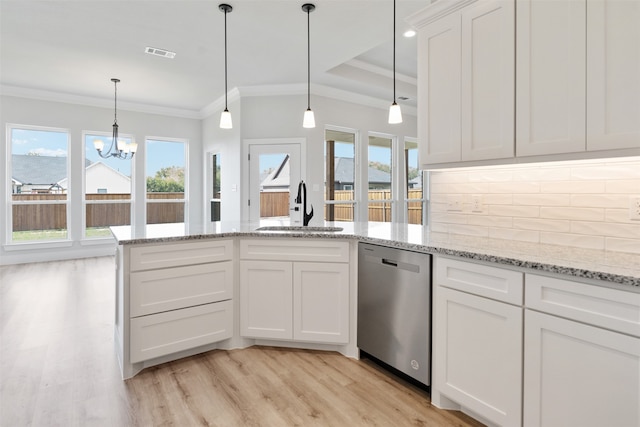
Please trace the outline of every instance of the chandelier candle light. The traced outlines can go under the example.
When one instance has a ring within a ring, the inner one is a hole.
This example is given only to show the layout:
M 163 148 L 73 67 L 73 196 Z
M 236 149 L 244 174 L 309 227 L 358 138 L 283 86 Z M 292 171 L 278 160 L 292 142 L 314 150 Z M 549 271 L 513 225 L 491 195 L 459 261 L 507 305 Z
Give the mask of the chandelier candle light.
M 388 123 L 391 124 L 395 124 L 402 123 L 402 117 L 401 110 L 400 106 L 396 103 L 396 0 L 394 0 L 393 3 L 393 96 L 394 100 L 389 110 Z
M 308 107 L 304 113 L 303 122 L 303 128 L 315 128 L 315 121 L 314 114 L 310 107 L 310 32 L 309 15 L 315 8 L 314 4 L 307 3 L 307 4 L 302 5 L 302 10 L 307 13 L 307 39 L 308 61 L 308 73 L 307 77 L 308 89 L 307 93 L 308 97 Z
M 110 80 L 114 83 L 114 119 L 111 144 L 107 152 L 103 154 L 104 142 L 98 139 L 94 140 L 94 147 L 102 158 L 114 157 L 120 159 L 132 159 L 137 149 L 137 143 L 133 142 L 128 144 L 123 140 L 118 138 L 117 109 L 117 84 L 121 81 L 115 77 Z
M 225 129 L 232 129 L 232 118 L 227 106 L 227 13 L 231 12 L 234 9 L 228 4 L 220 4 L 218 9 L 224 13 L 224 51 L 225 73 L 225 108 L 220 117 L 220 128 Z

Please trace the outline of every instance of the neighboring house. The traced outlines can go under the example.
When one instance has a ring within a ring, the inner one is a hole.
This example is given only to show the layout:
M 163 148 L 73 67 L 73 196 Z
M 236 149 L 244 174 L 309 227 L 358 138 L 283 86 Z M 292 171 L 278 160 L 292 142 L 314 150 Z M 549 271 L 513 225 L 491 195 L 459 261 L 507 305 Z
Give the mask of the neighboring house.
M 261 183 L 261 187 L 262 191 L 285 191 L 289 189 L 289 158 L 287 155 L 279 167 L 269 173 Z M 337 157 L 335 165 L 335 176 L 334 180 L 335 186 L 335 190 L 353 190 L 354 164 L 354 158 L 349 158 Z M 369 189 L 390 189 L 391 177 L 389 173 L 370 167 L 368 169 Z
M 12 194 L 22 193 L 31 194 L 66 194 L 68 186 L 67 169 L 67 157 L 20 155 L 13 154 L 12 159 Z M 117 171 L 101 162 L 94 163 L 85 158 L 86 176 L 86 193 L 131 193 L 130 178 Z

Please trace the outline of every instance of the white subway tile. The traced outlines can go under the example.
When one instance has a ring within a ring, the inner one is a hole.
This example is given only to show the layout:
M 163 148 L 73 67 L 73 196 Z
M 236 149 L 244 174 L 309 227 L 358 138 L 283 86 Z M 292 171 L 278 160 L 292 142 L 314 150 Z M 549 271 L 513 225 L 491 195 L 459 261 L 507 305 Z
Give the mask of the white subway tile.
M 570 170 L 567 168 L 532 168 L 530 169 L 524 169 L 513 172 L 513 181 L 553 181 L 570 180 Z
M 539 193 L 537 194 L 513 194 L 513 205 L 549 206 L 570 206 L 570 194 L 557 194 Z
M 539 217 L 539 212 L 540 208 L 537 206 L 525 206 L 503 205 L 489 205 L 489 209 L 488 211 L 490 215 L 503 216 L 514 217 L 531 218 L 535 218 Z
M 499 216 L 491 215 L 492 216 L 484 215 L 470 214 L 467 218 L 467 223 L 470 225 L 476 225 L 494 227 L 503 227 L 508 228 L 512 226 L 512 218 L 508 216 L 503 217 Z
M 445 202 L 436 202 L 432 199 L 430 202 L 430 210 L 432 213 L 437 212 L 446 212 L 449 205 Z
M 451 193 L 471 194 L 486 193 L 488 188 L 489 183 L 482 183 L 476 182 L 474 183 L 452 183 L 447 185 L 447 191 Z
M 630 164 L 606 164 L 602 165 L 594 165 L 582 167 L 577 166 L 571 168 L 571 175 L 573 179 L 590 180 L 602 180 L 628 178 L 640 178 L 640 169 L 638 165 Z
M 640 239 L 640 224 L 629 224 L 613 223 L 599 222 L 577 221 L 573 221 L 571 224 L 571 233 L 594 235 L 601 236 L 629 238 L 636 238 Z
M 629 199 L 627 195 L 609 194 L 573 194 L 571 197 L 571 206 L 584 207 L 620 208 L 628 208 L 629 203 Z
M 511 240 L 519 241 L 524 242 L 531 242 L 535 243 L 539 242 L 539 232 L 530 230 L 517 230 L 509 228 L 489 228 L 489 237 L 493 238 Z
M 514 196 L 510 194 L 505 193 L 503 194 L 498 193 L 494 194 L 482 194 L 483 202 L 486 205 L 509 205 L 513 204 Z
M 605 241 L 604 237 L 579 235 L 566 233 L 540 232 L 540 243 L 558 245 L 581 248 L 603 250 L 605 249 Z
M 489 169 L 485 170 L 470 171 L 468 174 L 468 180 L 471 182 L 508 182 L 512 181 L 513 174 L 511 170 L 502 170 Z
M 632 221 L 629 216 L 629 212 L 628 208 L 626 209 L 615 209 L 605 209 L 605 221 L 613 223 L 631 223 Z
M 544 182 L 540 184 L 540 191 L 543 193 L 604 193 L 605 189 L 605 181 L 561 181 L 559 182 Z
M 467 220 L 467 216 L 463 214 L 459 213 L 454 213 L 446 212 L 442 213 L 438 212 L 436 213 L 432 213 L 430 220 L 433 222 L 446 223 L 451 224 L 449 223 L 466 224 Z
M 457 224 L 449 224 L 449 233 L 465 235 L 471 236 L 488 237 L 488 229 L 487 227 L 467 225 Z
M 464 182 L 468 181 L 467 173 L 447 171 L 448 172 L 440 171 L 431 171 L 429 180 L 433 183 L 449 183 Z
M 555 232 L 561 233 L 566 232 L 570 232 L 571 228 L 571 222 L 566 220 L 537 219 L 521 218 L 513 218 L 513 228 L 518 229 L 533 230 Z
M 492 193 L 536 193 L 540 192 L 540 184 L 536 182 L 506 182 L 502 183 L 489 183 L 487 192 Z
M 596 208 L 564 207 L 540 207 L 540 218 L 578 220 L 599 221 L 604 221 L 605 217 L 605 212 L 604 208 Z
M 429 224 L 429 228 L 431 232 L 437 232 L 448 233 L 448 224 L 435 222 L 430 222 Z
M 636 239 L 629 239 L 608 237 L 605 240 L 605 246 L 607 251 L 622 252 L 626 252 L 631 253 L 640 254 L 640 240 Z
M 605 190 L 608 193 L 625 193 L 634 195 L 636 194 L 640 196 L 640 179 L 626 180 L 623 179 L 619 180 L 612 180 L 606 181 L 606 185 Z

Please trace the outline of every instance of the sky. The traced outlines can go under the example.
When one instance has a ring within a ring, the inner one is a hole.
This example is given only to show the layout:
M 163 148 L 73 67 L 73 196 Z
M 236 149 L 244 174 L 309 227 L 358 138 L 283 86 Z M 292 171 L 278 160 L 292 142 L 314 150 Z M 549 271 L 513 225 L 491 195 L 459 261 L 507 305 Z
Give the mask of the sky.
M 34 153 L 44 156 L 67 156 L 68 145 L 67 140 L 68 134 L 64 132 L 43 131 L 28 129 L 13 129 L 12 136 L 12 154 L 23 154 Z M 185 165 L 185 151 L 183 143 L 149 140 L 147 144 L 146 163 L 146 176 L 153 176 L 162 167 Z M 93 145 L 93 141 L 98 138 L 104 141 L 104 151 L 108 150 L 112 137 L 87 134 L 85 138 L 85 157 L 94 162 L 101 161 L 116 170 L 127 176 L 131 176 L 131 161 L 112 158 L 104 159 L 99 156 Z M 263 171 L 278 167 L 283 159 L 283 154 L 262 155 L 260 160 Z M 389 149 L 371 146 L 369 152 L 370 161 L 377 161 L 383 163 L 389 163 Z M 353 158 L 353 144 L 335 142 L 336 156 Z M 411 166 L 417 167 L 417 150 L 411 150 L 409 162 Z M 132 139 L 124 137 L 124 139 L 128 144 Z

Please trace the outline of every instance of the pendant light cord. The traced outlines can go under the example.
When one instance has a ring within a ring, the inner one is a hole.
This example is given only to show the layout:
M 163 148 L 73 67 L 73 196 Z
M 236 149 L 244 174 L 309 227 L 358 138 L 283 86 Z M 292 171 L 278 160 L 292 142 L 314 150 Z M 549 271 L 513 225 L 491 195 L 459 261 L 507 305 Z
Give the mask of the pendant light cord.
M 310 8 L 307 8 L 307 34 L 308 62 L 308 109 L 310 109 L 310 20 L 309 16 L 310 12 Z
M 117 124 L 117 81 L 114 81 L 114 124 Z
M 393 5 L 393 92 L 394 104 L 396 101 L 396 0 L 394 0 Z
M 225 36 L 224 34 L 225 52 L 225 111 L 228 110 L 227 101 L 227 10 L 225 7 L 224 12 L 224 18 Z

